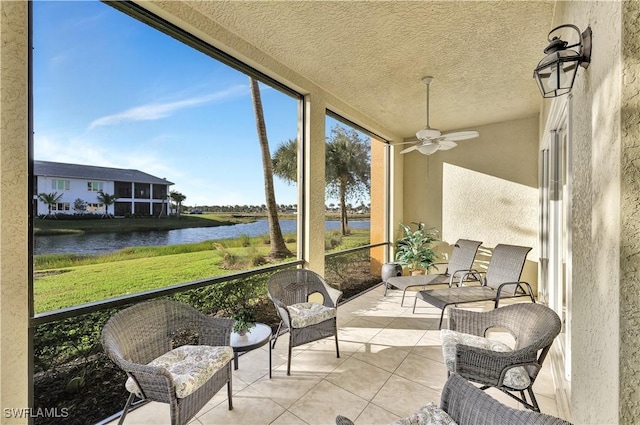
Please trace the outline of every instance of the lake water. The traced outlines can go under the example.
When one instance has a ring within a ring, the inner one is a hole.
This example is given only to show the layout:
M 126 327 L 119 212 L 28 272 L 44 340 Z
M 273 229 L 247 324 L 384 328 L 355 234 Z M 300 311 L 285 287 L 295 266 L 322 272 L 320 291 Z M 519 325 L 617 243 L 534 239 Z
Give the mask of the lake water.
M 138 246 L 151 246 L 172 245 L 201 242 L 206 240 L 235 238 L 241 235 L 253 236 L 268 235 L 268 221 L 264 219 L 250 223 L 204 228 L 192 228 L 163 231 L 120 233 L 107 233 L 71 235 L 37 236 L 34 241 L 34 255 L 59 253 L 94 254 L 103 254 L 127 247 Z M 296 233 L 296 220 L 281 220 L 280 225 L 283 233 Z M 370 221 L 349 221 L 349 227 L 353 229 L 369 229 Z M 340 221 L 326 221 L 324 227 L 328 230 L 340 229 Z

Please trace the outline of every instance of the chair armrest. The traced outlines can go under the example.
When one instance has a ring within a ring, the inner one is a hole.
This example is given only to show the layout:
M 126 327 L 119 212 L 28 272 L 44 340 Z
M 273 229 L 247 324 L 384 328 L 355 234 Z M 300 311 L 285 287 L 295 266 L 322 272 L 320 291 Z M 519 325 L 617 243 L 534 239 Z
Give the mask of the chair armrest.
M 523 285 L 527 287 L 529 292 L 528 295 L 532 296 L 533 298 L 533 294 L 532 289 L 529 283 L 524 281 L 519 281 L 515 282 L 506 282 L 499 285 L 496 291 L 496 307 L 501 297 L 501 293 L 504 287 L 513 285 L 517 285 L 519 288 L 523 290 L 526 295 L 528 293 L 524 290 Z M 515 292 L 518 288 L 517 287 L 514 291 L 515 294 Z
M 540 367 L 537 361 L 536 355 L 536 351 L 527 348 L 506 352 L 500 352 L 459 344 L 455 345 L 455 355 L 456 359 L 454 367 L 455 372 L 481 383 L 494 386 L 501 386 L 503 382 L 505 374 L 511 368 L 522 366 L 531 366 Z
M 467 279 L 467 277 L 471 275 L 475 277 L 475 280 L 479 281 L 482 285 L 483 283 L 482 275 L 487 273 L 485 272 L 481 272 L 476 269 L 459 269 L 461 270 L 456 270 L 450 273 L 451 278 L 450 279 L 449 286 L 452 287 L 454 279 L 457 275 L 461 275 L 456 286 L 460 287 Z
M 343 293 L 343 292 L 332 287 L 326 284 L 325 288 L 332 304 L 328 304 L 328 300 L 326 298 L 324 301 L 324 305 L 330 307 L 334 307 L 334 308 L 338 306 L 338 303 Z

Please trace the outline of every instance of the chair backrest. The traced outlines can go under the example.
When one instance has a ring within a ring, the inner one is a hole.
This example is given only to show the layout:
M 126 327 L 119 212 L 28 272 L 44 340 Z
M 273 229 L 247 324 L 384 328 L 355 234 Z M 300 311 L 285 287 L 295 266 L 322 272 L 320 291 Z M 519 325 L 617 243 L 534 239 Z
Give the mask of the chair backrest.
M 460 270 L 467 270 L 472 269 L 476 254 L 482 242 L 463 239 L 459 239 L 454 245 L 447 268 L 446 274 L 450 274 Z
M 108 356 L 118 364 L 120 359 L 140 364 L 145 364 L 171 350 L 174 339 L 181 331 L 200 329 L 201 312 L 190 306 L 173 300 L 155 300 L 141 303 L 127 308 L 117 313 L 108 320 L 102 331 L 102 345 Z
M 501 403 L 470 383 L 458 374 L 452 373 L 445 384 L 441 395 L 440 408 L 447 412 L 458 425 L 480 425 L 513 424 L 526 425 L 530 424 L 541 425 L 570 425 L 570 423 L 558 418 L 538 412 L 520 410 L 509 407 Z
M 503 326 L 508 327 L 515 339 L 515 344 L 514 349 L 518 349 L 526 347 L 534 347 L 537 351 L 550 346 L 561 330 L 561 321 L 558 315 L 550 308 L 542 304 L 525 302 L 504 306 L 494 310 L 497 315 L 501 316 L 499 320 L 503 324 L 508 324 Z
M 326 289 L 328 285 L 320 275 L 308 269 L 290 269 L 277 272 L 270 277 L 267 283 L 267 289 L 269 298 L 278 300 L 288 306 L 294 304 L 307 302 L 309 295 L 316 293 L 320 293 L 323 297 L 325 301 L 329 300 L 329 295 Z
M 487 286 L 497 289 L 501 284 L 509 282 L 519 282 L 527 255 L 532 248 L 528 247 L 512 245 L 499 244 L 495 248 L 489 263 L 485 279 Z M 517 287 L 515 285 L 505 288 L 506 293 L 515 294 Z

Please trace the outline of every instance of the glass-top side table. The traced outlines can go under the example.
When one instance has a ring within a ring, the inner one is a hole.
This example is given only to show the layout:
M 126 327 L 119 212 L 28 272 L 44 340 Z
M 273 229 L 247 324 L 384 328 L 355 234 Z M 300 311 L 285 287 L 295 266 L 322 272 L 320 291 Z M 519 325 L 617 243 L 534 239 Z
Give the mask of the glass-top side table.
M 244 353 L 259 348 L 266 344 L 269 346 L 268 352 L 269 362 L 269 377 L 272 378 L 272 360 L 271 345 L 270 343 L 272 335 L 271 327 L 262 323 L 257 323 L 244 335 L 240 335 L 236 332 L 232 332 L 230 338 L 230 344 L 234 353 L 234 370 L 238 370 L 238 359 L 239 353 Z

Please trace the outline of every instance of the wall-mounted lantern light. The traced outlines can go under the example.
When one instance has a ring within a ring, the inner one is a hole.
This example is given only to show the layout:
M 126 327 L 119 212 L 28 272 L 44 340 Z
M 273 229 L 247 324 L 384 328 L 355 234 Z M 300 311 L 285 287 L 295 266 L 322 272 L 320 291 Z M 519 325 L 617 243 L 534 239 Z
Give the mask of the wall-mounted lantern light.
M 586 69 L 590 63 L 592 30 L 588 26 L 582 34 L 576 26 L 569 24 L 565 24 L 557 27 L 551 30 L 548 37 L 549 44 L 544 50 L 545 56 L 534 70 L 534 76 L 544 98 L 550 98 L 560 96 L 571 91 L 577 72 L 579 65 Z M 567 41 L 564 41 L 557 36 L 551 37 L 553 33 L 563 28 L 569 28 L 573 30 L 578 34 L 579 40 L 577 43 L 569 45 Z

